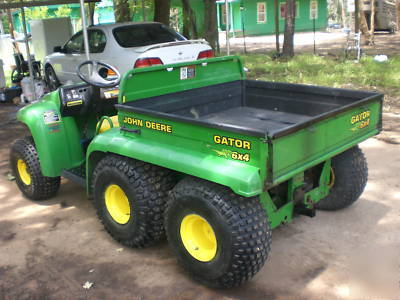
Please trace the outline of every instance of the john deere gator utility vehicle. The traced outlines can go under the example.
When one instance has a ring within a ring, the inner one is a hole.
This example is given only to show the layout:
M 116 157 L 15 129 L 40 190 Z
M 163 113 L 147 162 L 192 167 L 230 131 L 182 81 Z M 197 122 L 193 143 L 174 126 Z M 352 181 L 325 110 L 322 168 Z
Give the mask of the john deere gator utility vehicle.
M 349 206 L 359 198 L 367 182 L 367 163 L 357 144 L 378 133 L 381 128 L 382 95 L 378 93 L 263 81 L 247 80 L 241 62 L 237 57 L 229 56 L 187 63 L 131 70 L 121 78 L 113 67 L 99 62 L 87 61 L 77 70 L 84 83 L 59 87 L 58 91 L 48 94 L 39 102 L 18 111 L 18 119 L 30 129 L 31 137 L 16 141 L 11 150 L 11 164 L 19 187 L 26 197 L 39 201 L 55 196 L 59 188 L 61 175 L 84 186 L 104 227 L 115 240 L 127 246 L 142 247 L 150 245 L 162 238 L 165 232 L 170 245 L 178 260 L 193 277 L 206 284 L 219 287 L 231 287 L 247 281 L 261 269 L 267 259 L 271 244 L 271 229 L 290 222 L 296 214 L 314 216 L 316 210 L 337 210 Z M 103 79 L 97 70 L 101 68 L 110 69 L 118 75 L 113 81 Z M 90 76 L 83 72 L 86 63 L 92 66 Z

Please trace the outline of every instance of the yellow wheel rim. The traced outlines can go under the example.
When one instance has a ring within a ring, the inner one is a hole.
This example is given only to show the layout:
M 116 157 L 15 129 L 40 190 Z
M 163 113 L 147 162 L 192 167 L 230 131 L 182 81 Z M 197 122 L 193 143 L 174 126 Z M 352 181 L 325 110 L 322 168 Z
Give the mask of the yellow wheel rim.
M 109 213 L 114 220 L 116 222 L 120 224 L 125 224 L 129 222 L 130 216 L 130 205 L 127 197 L 125 193 L 118 185 L 113 184 L 108 186 L 105 192 L 105 201 L 106 207 Z
M 22 159 L 18 159 L 17 164 L 17 168 L 19 176 L 22 181 L 25 185 L 30 185 L 31 183 L 31 176 L 28 170 L 27 165 Z
M 213 229 L 206 219 L 196 214 L 189 214 L 183 218 L 181 223 L 180 230 L 181 239 L 187 251 L 196 259 L 203 262 L 208 262 L 212 260 L 215 256 L 217 251 L 217 242 L 215 234 Z

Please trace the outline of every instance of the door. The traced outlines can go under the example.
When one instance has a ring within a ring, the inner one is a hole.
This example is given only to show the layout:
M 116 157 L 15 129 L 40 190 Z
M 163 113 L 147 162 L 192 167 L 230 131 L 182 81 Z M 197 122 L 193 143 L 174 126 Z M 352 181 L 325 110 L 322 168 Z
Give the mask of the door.
M 81 31 L 74 35 L 63 47 L 64 53 L 58 56 L 54 65 L 59 79 L 63 83 L 67 83 L 71 81 L 75 83 L 81 81 L 77 74 L 77 67 L 86 60 L 83 38 L 83 32 Z M 89 45 L 90 59 L 104 61 L 103 53 L 106 45 L 106 37 L 103 31 L 96 29 L 88 30 Z
M 77 82 L 76 67 L 78 62 L 83 54 L 83 35 L 81 31 L 72 36 L 63 47 L 63 53 L 57 53 L 57 55 L 53 56 L 51 60 L 51 63 L 56 72 L 57 76 L 61 83 L 65 84 L 69 81 Z

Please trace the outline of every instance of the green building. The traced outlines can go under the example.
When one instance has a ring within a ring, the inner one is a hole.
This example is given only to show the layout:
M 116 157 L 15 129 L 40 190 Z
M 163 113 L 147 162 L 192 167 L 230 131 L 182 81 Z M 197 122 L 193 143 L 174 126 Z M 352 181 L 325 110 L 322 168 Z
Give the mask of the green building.
M 266 35 L 275 33 L 275 25 L 274 0 L 229 0 L 230 30 L 234 36 L 242 34 L 244 29 L 246 35 Z M 326 28 L 328 19 L 327 10 L 327 0 L 296 0 L 296 15 L 295 28 L 297 32 L 302 31 L 311 31 L 314 27 L 314 17 L 315 19 L 315 30 L 322 30 Z M 204 20 L 204 7 L 203 0 L 191 0 L 191 6 L 195 14 L 197 25 L 201 33 Z M 220 31 L 225 31 L 226 27 L 225 21 L 226 17 L 225 0 L 216 0 L 217 9 L 218 27 Z M 177 18 L 171 24 L 182 24 L 178 20 L 181 16 L 181 0 L 172 0 L 171 16 Z M 286 3 L 285 0 L 279 0 L 279 21 L 281 33 L 284 29 Z

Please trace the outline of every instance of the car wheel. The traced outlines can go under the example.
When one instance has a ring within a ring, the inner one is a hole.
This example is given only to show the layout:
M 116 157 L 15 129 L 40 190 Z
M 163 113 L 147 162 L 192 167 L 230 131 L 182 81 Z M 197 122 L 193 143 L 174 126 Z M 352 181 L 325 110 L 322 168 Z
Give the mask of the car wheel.
M 45 79 L 50 91 L 54 91 L 55 90 L 61 85 L 53 68 L 51 65 L 47 65 L 45 69 Z

